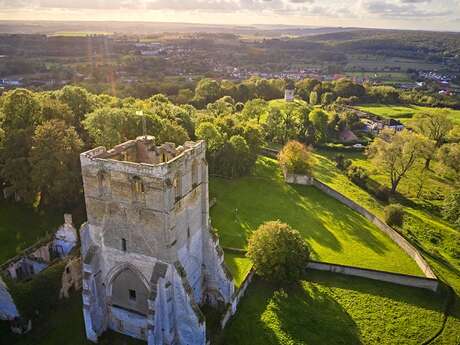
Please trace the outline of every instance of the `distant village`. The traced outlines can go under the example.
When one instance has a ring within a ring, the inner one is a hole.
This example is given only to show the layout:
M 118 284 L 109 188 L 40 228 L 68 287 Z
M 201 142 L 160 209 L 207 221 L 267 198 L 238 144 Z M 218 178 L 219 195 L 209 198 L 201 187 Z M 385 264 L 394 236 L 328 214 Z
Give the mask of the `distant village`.
M 392 80 L 392 74 L 407 74 L 401 67 L 389 66 L 383 66 L 376 69 L 365 67 L 358 69 L 355 65 L 352 69 L 345 67 L 341 73 L 333 73 L 322 67 L 318 66 L 268 70 L 259 66 L 236 65 L 230 61 L 223 60 L 217 56 L 209 55 L 201 58 L 200 49 L 192 45 L 151 42 L 128 41 L 123 49 L 128 50 L 132 56 L 139 56 L 146 59 L 153 58 L 160 58 L 165 61 L 171 61 L 168 72 L 192 82 L 201 76 L 189 71 L 186 60 L 194 56 L 200 57 L 200 63 L 209 67 L 208 71 L 212 71 L 214 78 L 219 78 L 240 81 L 255 76 L 268 79 L 285 79 L 298 80 L 306 78 L 312 78 L 323 81 L 329 81 L 348 78 L 358 83 L 369 83 L 378 85 L 387 84 L 403 89 L 422 89 L 426 87 L 427 82 L 436 84 L 440 95 L 460 95 L 460 86 L 454 83 L 455 75 L 441 73 L 435 70 L 415 70 L 408 73 L 405 81 Z M 37 73 L 8 75 L 0 73 L 0 89 L 9 89 L 17 87 L 31 87 L 47 89 L 54 89 L 70 83 L 76 83 L 89 81 L 94 77 L 90 74 L 66 67 L 57 73 L 53 71 Z M 145 76 L 134 73 L 124 69 L 123 66 L 115 66 L 112 72 L 114 77 L 121 83 L 130 84 L 145 80 Z M 7 55 L 0 55 L 0 62 L 8 57 Z M 120 54 L 113 52 L 114 56 Z

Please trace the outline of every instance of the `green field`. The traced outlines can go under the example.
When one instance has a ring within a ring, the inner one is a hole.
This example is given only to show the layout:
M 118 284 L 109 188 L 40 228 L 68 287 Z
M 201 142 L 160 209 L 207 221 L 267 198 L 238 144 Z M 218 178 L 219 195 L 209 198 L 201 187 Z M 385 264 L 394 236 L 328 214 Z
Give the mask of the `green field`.
M 268 158 L 259 158 L 253 176 L 232 180 L 212 178 L 210 184 L 211 197 L 217 197 L 217 204 L 210 210 L 213 227 L 218 231 L 222 247 L 245 248 L 248 237 L 253 230 L 266 221 L 279 219 L 299 231 L 306 238 L 312 249 L 313 258 L 327 262 L 419 275 L 421 271 L 412 259 L 408 256 L 388 237 L 363 217 L 349 208 L 315 188 L 307 186 L 295 186 L 286 184 L 276 161 Z
M 49 213 L 39 212 L 29 207 L 4 201 L 0 201 L 0 264 L 14 256 L 22 250 L 33 244 L 42 238 L 48 233 L 55 231 L 59 225 L 63 223 L 62 215 Z
M 349 72 L 345 73 L 348 77 L 355 78 L 361 78 L 369 80 L 379 80 L 385 83 L 398 83 L 411 82 L 411 80 L 407 73 L 401 72 Z
M 445 297 L 420 289 L 416 289 L 363 279 L 331 274 L 310 272 L 306 280 L 296 286 L 284 288 L 276 287 L 258 280 L 249 287 L 247 294 L 240 303 L 237 313 L 216 343 L 221 344 L 255 345 L 296 344 L 326 345 L 379 344 L 421 344 L 438 330 L 442 324 L 442 313 Z M 455 336 L 448 337 L 446 344 L 454 345 Z
M 415 114 L 425 112 L 431 112 L 435 111 L 440 108 L 435 108 L 410 105 L 412 106 L 389 105 L 375 104 L 370 105 L 366 105 L 360 106 L 355 107 L 360 110 L 364 111 L 387 118 L 391 118 L 399 120 L 403 123 L 407 123 Z M 446 108 L 448 111 L 448 117 L 455 123 L 460 124 L 460 110 L 455 110 Z
M 84 37 L 98 35 L 108 36 L 113 34 L 112 32 L 96 31 L 60 31 L 47 35 L 50 37 Z

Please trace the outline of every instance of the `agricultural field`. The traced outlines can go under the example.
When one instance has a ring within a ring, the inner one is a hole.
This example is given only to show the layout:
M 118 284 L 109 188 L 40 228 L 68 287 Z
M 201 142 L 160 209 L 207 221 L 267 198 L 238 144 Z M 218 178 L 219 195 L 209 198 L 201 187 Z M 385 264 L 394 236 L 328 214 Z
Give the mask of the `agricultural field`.
M 354 278 L 317 272 L 309 272 L 303 281 L 297 285 L 288 287 L 277 286 L 258 280 L 249 287 L 247 294 L 241 301 L 238 311 L 216 343 L 223 344 L 257 345 L 262 344 L 329 344 L 364 344 L 420 344 L 436 333 L 442 324 L 445 296 L 420 289 L 416 289 L 358 278 Z M 455 334 L 445 338 L 447 344 L 455 345 Z
M 366 54 L 349 54 L 348 62 L 344 69 L 349 72 L 354 71 L 372 71 L 368 73 L 390 73 L 382 70 L 390 68 L 399 68 L 400 72 L 398 73 L 404 73 L 407 69 L 411 69 L 432 70 L 437 68 L 436 64 L 416 59 L 382 56 Z
M 413 260 L 408 256 L 389 238 L 359 214 L 313 187 L 289 185 L 285 183 L 278 165 L 276 161 L 268 158 L 259 158 L 253 176 L 232 180 L 227 180 L 220 178 L 212 178 L 210 184 L 210 195 L 217 198 L 217 203 L 211 210 L 212 225 L 220 237 L 221 246 L 225 247 L 245 249 L 249 234 L 266 221 L 279 219 L 300 232 L 311 246 L 313 258 L 328 262 L 416 275 L 421 275 L 420 270 Z M 240 266 L 236 262 L 230 266 L 241 272 Z
M 425 112 L 432 113 L 430 112 L 436 111 L 436 108 L 410 105 L 412 106 L 389 105 L 377 104 L 357 106 L 358 109 L 364 111 L 387 118 L 391 118 L 399 120 L 403 123 L 408 123 L 415 114 Z M 448 117 L 455 123 L 460 124 L 460 110 L 450 109 L 446 108 L 448 112 Z
M 47 35 L 50 37 L 84 37 L 98 35 L 108 36 L 113 34 L 112 32 L 98 31 L 60 31 Z
M 411 82 L 411 80 L 407 73 L 399 72 L 347 72 L 345 76 L 352 78 L 360 78 L 364 80 L 376 80 L 391 84 L 392 83 L 400 83 Z

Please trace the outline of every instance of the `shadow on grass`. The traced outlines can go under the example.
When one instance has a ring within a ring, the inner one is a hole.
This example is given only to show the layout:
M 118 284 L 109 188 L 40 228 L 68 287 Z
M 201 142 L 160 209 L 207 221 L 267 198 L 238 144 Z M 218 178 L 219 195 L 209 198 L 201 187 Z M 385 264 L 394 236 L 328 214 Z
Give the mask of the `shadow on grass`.
M 355 323 L 348 313 L 335 300 L 312 284 L 304 283 L 282 288 L 257 279 L 250 287 L 239 307 L 237 313 L 221 335 L 216 339 L 215 344 L 259 345 L 284 344 L 308 344 L 312 345 L 323 344 L 333 345 L 337 344 L 361 344 L 359 331 Z
M 347 206 L 343 204 L 313 187 L 300 186 L 296 185 L 290 186 L 300 195 L 308 199 L 309 207 L 305 207 L 308 211 L 321 217 L 326 217 L 335 224 L 345 233 L 358 242 L 363 244 L 378 254 L 384 254 L 388 249 L 385 243 L 373 233 L 379 231 L 365 218 Z
M 312 270 L 307 271 L 305 278 L 309 281 L 321 284 L 323 286 L 355 291 L 366 294 L 378 296 L 401 302 L 423 308 L 429 310 L 433 310 L 442 313 L 444 303 L 447 297 L 447 293 L 443 290 L 437 293 L 427 290 L 418 288 L 408 287 L 390 283 L 382 282 L 364 278 L 347 276 L 342 274 L 327 272 L 323 272 Z
M 94 344 L 86 339 L 83 316 L 83 310 L 81 292 L 74 292 L 70 298 L 62 300 L 59 303 L 49 315 L 39 317 L 33 321 L 33 327 L 31 331 L 25 335 L 19 336 L 9 332 L 9 328 L 6 322 L 0 322 L 0 344 L 17 345 L 89 345 Z M 112 331 L 106 331 L 98 340 L 98 344 L 103 345 L 138 345 L 147 343 Z

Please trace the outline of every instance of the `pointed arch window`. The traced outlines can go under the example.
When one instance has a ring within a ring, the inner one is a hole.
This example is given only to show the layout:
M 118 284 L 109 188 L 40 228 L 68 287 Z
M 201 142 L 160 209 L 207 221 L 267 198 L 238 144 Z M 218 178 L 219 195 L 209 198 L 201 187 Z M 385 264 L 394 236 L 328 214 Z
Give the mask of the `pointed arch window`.
M 195 188 L 198 184 L 198 164 L 196 160 L 194 160 L 192 164 L 192 187 Z
M 175 200 L 176 202 L 181 199 L 182 195 L 182 184 L 180 172 L 177 172 L 175 176 L 174 181 L 173 188 L 174 186 L 174 192 Z
M 136 176 L 132 178 L 132 185 L 133 197 L 134 201 L 141 201 L 145 200 L 145 186 L 141 178 L 137 176 Z
M 110 178 L 108 173 L 104 171 L 100 171 L 98 174 L 97 179 L 98 177 L 98 187 L 100 196 L 103 196 L 109 194 L 110 190 Z

